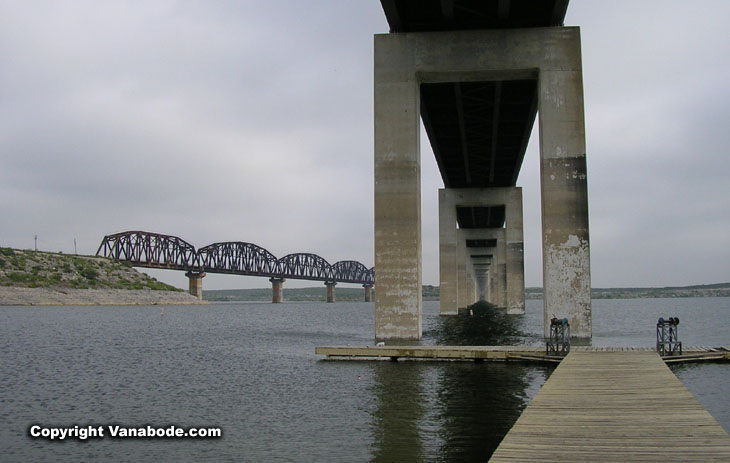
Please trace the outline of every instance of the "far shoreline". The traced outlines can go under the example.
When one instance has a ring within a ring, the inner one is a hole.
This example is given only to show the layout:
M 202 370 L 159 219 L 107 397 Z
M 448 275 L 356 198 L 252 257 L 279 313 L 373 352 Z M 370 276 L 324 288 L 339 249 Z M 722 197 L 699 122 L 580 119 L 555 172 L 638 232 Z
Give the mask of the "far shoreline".
M 200 300 L 184 291 L 173 291 L 142 289 L 80 289 L 47 287 L 35 288 L 0 286 L 0 306 L 136 306 L 159 305 L 207 305 L 208 301 Z

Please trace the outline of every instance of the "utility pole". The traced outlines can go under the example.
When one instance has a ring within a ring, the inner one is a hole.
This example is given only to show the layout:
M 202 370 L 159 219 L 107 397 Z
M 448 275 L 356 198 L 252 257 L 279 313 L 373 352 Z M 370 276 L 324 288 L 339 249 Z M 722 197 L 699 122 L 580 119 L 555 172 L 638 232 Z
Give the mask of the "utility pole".
M 34 238 L 35 240 L 35 250 L 37 253 L 38 248 L 37 247 L 37 233 Z
M 76 238 L 74 238 L 74 247 L 75 255 L 77 255 L 77 249 Z

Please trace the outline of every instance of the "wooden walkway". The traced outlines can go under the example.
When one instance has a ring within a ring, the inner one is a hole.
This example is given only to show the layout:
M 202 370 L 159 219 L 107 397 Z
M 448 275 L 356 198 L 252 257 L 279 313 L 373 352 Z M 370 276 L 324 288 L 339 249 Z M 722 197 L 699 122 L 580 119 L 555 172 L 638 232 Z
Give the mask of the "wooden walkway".
M 573 350 L 559 365 L 495 451 L 489 462 L 663 462 L 730 462 L 730 436 L 696 400 L 656 353 L 641 351 L 602 352 Z
M 564 357 L 546 355 L 545 346 L 408 346 L 386 345 L 384 346 L 341 346 L 315 347 L 315 353 L 319 355 L 325 355 L 327 359 L 340 360 L 371 359 L 383 358 L 388 359 L 453 360 L 506 361 L 530 361 L 560 363 Z M 730 346 L 726 346 L 714 348 L 713 347 L 685 347 L 682 355 L 664 356 L 666 363 L 694 361 L 730 360 Z M 655 352 L 655 348 L 647 347 L 587 347 L 573 346 L 570 352 Z

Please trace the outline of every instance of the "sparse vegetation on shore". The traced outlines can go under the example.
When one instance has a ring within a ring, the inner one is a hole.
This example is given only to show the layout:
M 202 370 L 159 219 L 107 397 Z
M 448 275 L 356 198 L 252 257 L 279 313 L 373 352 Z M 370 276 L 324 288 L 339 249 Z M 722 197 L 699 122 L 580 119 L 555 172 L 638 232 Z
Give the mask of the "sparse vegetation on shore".
M 116 262 L 106 258 L 90 256 L 67 255 L 60 253 L 54 253 L 6 248 L 0 248 L 0 286 L 6 286 L 28 288 L 105 289 L 180 291 L 180 289 L 170 286 L 132 268 L 128 263 Z

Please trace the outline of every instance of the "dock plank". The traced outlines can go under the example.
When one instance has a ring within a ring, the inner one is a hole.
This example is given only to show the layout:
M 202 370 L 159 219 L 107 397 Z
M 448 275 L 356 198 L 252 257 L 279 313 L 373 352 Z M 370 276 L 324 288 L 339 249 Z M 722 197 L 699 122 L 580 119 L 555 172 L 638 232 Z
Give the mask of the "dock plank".
M 656 353 L 643 351 L 599 351 L 573 351 L 562 361 L 495 451 L 489 462 L 541 461 L 584 462 L 623 461 L 694 462 L 730 461 L 730 436 L 696 400 Z

